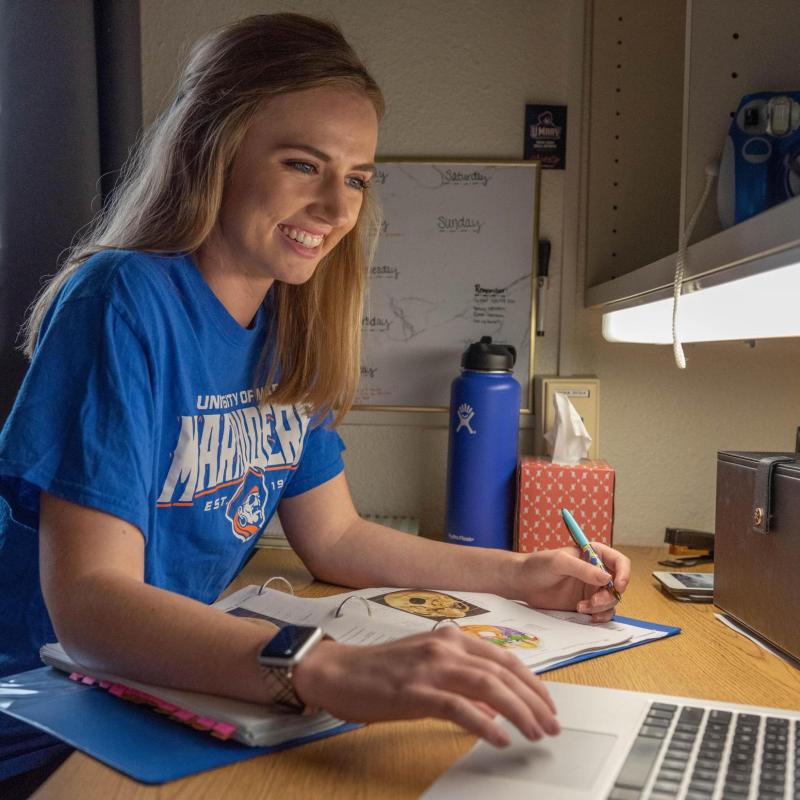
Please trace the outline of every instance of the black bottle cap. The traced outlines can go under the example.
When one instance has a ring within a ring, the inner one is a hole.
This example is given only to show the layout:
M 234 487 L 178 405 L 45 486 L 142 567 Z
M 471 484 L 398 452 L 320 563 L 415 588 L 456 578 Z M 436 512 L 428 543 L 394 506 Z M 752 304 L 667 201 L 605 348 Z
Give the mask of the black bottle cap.
M 462 369 L 478 371 L 511 371 L 516 361 L 516 349 L 510 345 L 492 343 L 492 338 L 484 335 L 479 342 L 470 344 L 462 356 L 461 363 Z

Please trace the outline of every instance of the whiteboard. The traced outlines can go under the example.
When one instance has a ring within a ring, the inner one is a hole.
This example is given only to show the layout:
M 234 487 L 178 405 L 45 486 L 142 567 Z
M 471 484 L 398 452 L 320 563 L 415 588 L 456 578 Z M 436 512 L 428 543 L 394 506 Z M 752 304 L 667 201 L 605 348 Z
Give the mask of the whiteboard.
M 460 356 L 469 344 L 485 336 L 515 347 L 518 355 L 513 374 L 522 386 L 523 410 L 531 411 L 536 253 L 539 187 L 538 162 L 448 162 L 387 161 L 379 163 L 372 184 L 383 208 L 383 221 L 376 254 L 370 269 L 367 297 L 362 322 L 363 343 L 360 381 L 355 407 L 429 410 L 448 407 L 451 381 L 460 374 Z

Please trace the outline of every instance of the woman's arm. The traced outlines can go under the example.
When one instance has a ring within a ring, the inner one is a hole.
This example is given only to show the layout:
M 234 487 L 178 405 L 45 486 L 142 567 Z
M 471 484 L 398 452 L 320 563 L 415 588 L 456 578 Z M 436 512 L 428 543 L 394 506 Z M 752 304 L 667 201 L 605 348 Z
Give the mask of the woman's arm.
M 279 508 L 280 518 L 291 544 L 312 573 L 321 580 L 354 587 L 390 586 L 487 592 L 525 601 L 534 607 L 574 610 L 592 614 L 594 621 L 601 622 L 611 619 L 616 599 L 604 588 L 608 582 L 608 575 L 580 559 L 578 549 L 570 547 L 530 554 L 523 554 L 495 549 L 455 545 L 412 536 L 361 519 L 354 508 L 344 472 L 333 479 L 299 496 L 282 500 Z M 614 577 L 615 588 L 623 593 L 630 580 L 630 560 L 617 551 L 596 543 L 596 548 Z
M 257 662 L 258 654 L 270 636 L 270 631 L 182 596 L 144 584 L 144 540 L 139 530 L 116 517 L 79 506 L 42 493 L 40 515 L 40 566 L 43 594 L 57 634 L 67 653 L 83 666 L 150 683 L 269 703 L 272 699 Z M 493 720 L 499 712 L 532 739 L 559 732 L 548 690 L 512 655 L 482 641 L 444 630 L 398 640 L 387 645 L 360 648 L 323 640 L 294 671 L 295 690 L 303 701 L 349 721 L 370 721 L 435 716 L 453 721 L 499 746 L 509 743 L 507 735 Z
M 270 636 L 270 630 L 220 612 L 192 599 L 144 584 L 144 538 L 139 530 L 121 519 L 42 493 L 40 505 L 40 570 L 43 595 L 58 638 L 71 657 L 87 668 L 93 667 L 149 683 L 220 694 L 253 701 L 266 701 L 265 686 L 257 665 L 257 655 Z

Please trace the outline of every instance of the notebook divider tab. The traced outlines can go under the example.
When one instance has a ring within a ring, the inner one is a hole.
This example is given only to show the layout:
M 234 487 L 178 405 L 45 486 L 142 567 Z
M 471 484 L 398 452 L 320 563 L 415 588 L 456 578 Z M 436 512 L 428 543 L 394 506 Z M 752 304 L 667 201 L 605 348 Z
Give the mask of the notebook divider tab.
M 204 731 L 219 739 L 224 740 L 231 738 L 237 729 L 234 725 L 196 714 L 138 689 L 130 687 L 120 683 L 102 680 L 77 672 L 71 672 L 68 677 L 72 680 L 90 686 L 96 686 L 107 691 L 118 698 L 141 705 L 147 705 L 157 712 L 167 716 L 173 720 L 187 725 L 197 730 Z

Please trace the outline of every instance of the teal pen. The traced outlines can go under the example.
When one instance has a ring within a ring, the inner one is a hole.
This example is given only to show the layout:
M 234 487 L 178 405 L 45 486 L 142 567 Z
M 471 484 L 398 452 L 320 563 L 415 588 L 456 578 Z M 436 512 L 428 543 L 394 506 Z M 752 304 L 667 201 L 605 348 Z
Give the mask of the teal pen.
M 573 540 L 586 558 L 592 565 L 597 566 L 604 570 L 606 573 L 610 574 L 600 558 L 592 547 L 579 525 L 567 509 L 561 509 L 562 517 Z M 609 580 L 607 587 L 617 600 L 621 601 L 621 596 L 614 586 L 613 580 Z

